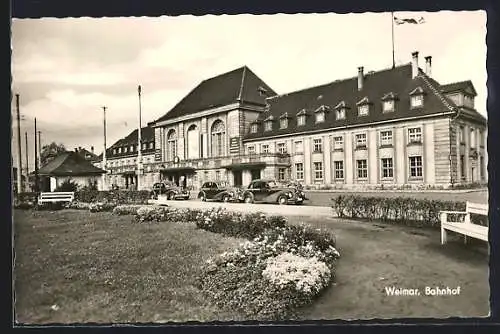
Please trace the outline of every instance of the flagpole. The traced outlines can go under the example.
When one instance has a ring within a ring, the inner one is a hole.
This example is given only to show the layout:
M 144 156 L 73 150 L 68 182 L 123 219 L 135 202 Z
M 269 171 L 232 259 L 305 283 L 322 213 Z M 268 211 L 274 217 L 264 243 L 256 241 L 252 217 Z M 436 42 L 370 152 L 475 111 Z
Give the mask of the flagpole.
M 391 20 L 392 38 L 392 68 L 395 68 L 395 58 L 394 41 L 394 12 L 391 12 Z

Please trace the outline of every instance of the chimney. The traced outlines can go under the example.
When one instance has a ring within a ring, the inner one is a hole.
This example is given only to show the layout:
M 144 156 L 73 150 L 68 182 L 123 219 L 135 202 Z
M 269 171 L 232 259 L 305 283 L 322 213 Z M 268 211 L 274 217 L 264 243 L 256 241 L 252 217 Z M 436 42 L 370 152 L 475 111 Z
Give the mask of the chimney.
M 416 78 L 419 72 L 418 67 L 418 51 L 416 51 L 412 53 L 412 77 L 413 79 Z
M 358 91 L 361 91 L 363 87 L 364 75 L 363 70 L 365 69 L 362 66 L 360 67 L 358 67 Z
M 94 148 L 95 147 L 91 146 L 91 153 L 94 154 Z
M 74 152 L 78 152 L 78 148 L 75 147 L 74 150 Z
M 426 63 L 426 67 L 425 71 L 427 76 L 431 77 L 432 75 L 432 56 L 426 56 L 425 59 Z

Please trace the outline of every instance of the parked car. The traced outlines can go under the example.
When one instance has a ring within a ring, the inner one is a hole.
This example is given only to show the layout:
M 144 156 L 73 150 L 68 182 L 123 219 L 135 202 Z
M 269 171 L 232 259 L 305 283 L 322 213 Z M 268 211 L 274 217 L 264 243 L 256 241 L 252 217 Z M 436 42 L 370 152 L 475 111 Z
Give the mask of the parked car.
M 166 195 L 167 199 L 170 200 L 182 199 L 187 200 L 190 196 L 190 192 L 185 188 L 180 187 L 170 181 L 163 181 L 154 184 L 151 193 L 151 198 L 156 199 L 158 198 L 158 195 Z
M 274 180 L 253 180 L 243 194 L 243 199 L 245 203 L 263 202 L 268 203 L 277 203 L 281 205 L 290 204 L 302 204 L 305 199 L 300 191 L 293 187 L 289 188 Z
M 243 192 L 240 188 L 236 187 L 231 187 L 227 182 L 221 181 L 210 181 L 203 184 L 197 197 L 203 201 L 211 200 L 227 202 L 238 202 L 242 201 L 243 197 L 242 196 Z
M 304 200 L 308 200 L 304 191 L 302 190 L 304 189 L 302 184 L 299 182 L 292 180 L 290 181 L 282 181 L 278 182 L 281 183 L 284 187 L 289 188 L 295 188 L 299 193 L 300 191 L 301 196 Z

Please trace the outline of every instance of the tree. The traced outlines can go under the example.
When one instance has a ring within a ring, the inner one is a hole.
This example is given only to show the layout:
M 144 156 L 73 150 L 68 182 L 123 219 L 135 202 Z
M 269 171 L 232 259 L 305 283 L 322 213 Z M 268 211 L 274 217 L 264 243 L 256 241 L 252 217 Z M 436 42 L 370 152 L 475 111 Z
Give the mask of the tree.
M 67 151 L 65 147 L 62 143 L 58 144 L 56 142 L 52 142 L 52 143 L 43 146 L 40 153 L 41 166 L 43 166 L 50 161 L 56 156 L 59 154 Z

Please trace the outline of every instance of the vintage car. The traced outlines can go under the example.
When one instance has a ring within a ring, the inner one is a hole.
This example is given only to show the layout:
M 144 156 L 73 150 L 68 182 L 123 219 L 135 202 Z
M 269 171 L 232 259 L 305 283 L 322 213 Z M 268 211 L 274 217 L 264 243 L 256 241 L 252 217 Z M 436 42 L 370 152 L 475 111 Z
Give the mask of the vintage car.
M 281 205 L 290 204 L 302 204 L 305 199 L 303 196 L 301 191 L 293 187 L 287 187 L 280 183 L 274 180 L 253 180 L 243 194 L 243 199 L 245 203 L 263 202 L 268 203 L 277 203 Z
M 279 184 L 286 188 L 295 188 L 299 193 L 300 191 L 301 196 L 304 200 L 308 200 L 304 191 L 302 190 L 304 189 L 303 185 L 299 182 L 292 180 L 290 181 L 278 181 Z
M 189 199 L 191 193 L 187 189 L 178 186 L 172 182 L 168 181 L 163 181 L 154 184 L 151 193 L 151 199 L 158 199 L 158 195 L 165 195 L 168 200 L 184 199 L 185 200 Z
M 197 197 L 203 201 L 211 200 L 227 202 L 238 202 L 242 201 L 243 197 L 242 196 L 243 192 L 240 188 L 236 187 L 231 187 L 227 182 L 221 181 L 212 181 L 203 183 L 203 184 Z

